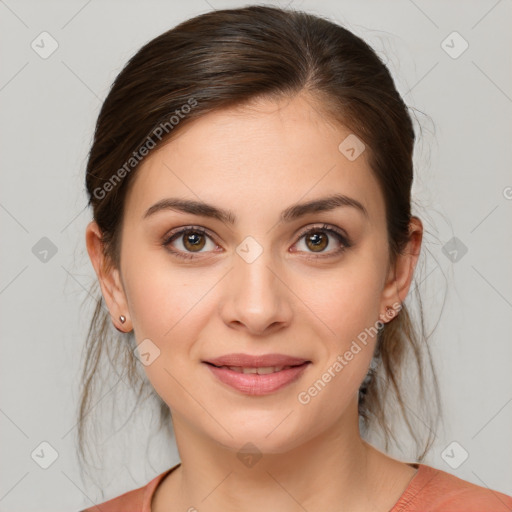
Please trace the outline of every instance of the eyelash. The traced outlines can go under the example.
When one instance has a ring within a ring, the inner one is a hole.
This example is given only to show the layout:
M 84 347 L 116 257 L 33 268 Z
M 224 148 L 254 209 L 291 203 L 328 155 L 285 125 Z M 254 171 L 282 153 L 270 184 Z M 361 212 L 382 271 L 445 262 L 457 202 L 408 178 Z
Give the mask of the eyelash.
M 326 224 L 324 224 L 320 227 L 307 228 L 298 235 L 298 238 L 294 245 L 300 241 L 304 236 L 310 233 L 325 232 L 335 236 L 342 245 L 340 248 L 331 253 L 325 254 L 307 256 L 308 259 L 328 258 L 337 256 L 352 246 L 352 244 L 346 236 L 339 231 Z M 188 226 L 188 227 L 169 233 L 164 239 L 162 245 L 164 247 L 175 256 L 184 259 L 191 259 L 196 258 L 196 253 L 188 253 L 181 251 L 177 251 L 168 247 L 171 242 L 187 233 L 197 233 L 209 237 L 214 241 L 212 236 L 204 228 L 197 226 Z

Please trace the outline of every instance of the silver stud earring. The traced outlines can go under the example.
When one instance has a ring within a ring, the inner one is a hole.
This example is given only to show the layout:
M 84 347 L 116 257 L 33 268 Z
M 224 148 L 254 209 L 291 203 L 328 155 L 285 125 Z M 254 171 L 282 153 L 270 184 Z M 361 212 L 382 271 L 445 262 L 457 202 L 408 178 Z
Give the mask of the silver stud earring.
M 122 315 L 120 315 L 119 319 L 122 324 L 124 324 L 126 320 L 126 317 Z

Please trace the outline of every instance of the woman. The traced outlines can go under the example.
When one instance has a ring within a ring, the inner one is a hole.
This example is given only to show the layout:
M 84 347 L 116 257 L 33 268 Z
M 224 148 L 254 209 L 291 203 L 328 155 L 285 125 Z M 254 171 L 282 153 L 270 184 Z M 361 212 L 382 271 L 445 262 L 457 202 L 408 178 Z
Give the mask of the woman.
M 118 75 L 100 113 L 88 162 L 86 182 L 94 218 L 85 232 L 87 247 L 110 317 L 104 316 L 99 302 L 90 332 L 80 416 L 82 426 L 90 399 L 88 389 L 96 370 L 94 355 L 106 338 L 106 317 L 123 334 L 122 345 L 131 353 L 131 375 L 139 364 L 164 407 L 162 418 L 171 419 L 181 462 L 142 487 L 102 503 L 103 512 L 193 510 L 216 511 L 305 510 L 390 511 L 512 510 L 512 498 L 468 482 L 424 464 L 399 461 L 373 447 L 362 435 L 375 423 L 389 436 L 384 404 L 387 387 L 393 388 L 402 412 L 406 415 L 399 377 L 408 349 L 415 359 L 421 384 L 423 380 L 421 345 L 405 304 L 421 249 L 423 227 L 420 218 L 411 215 L 412 156 L 415 136 L 411 119 L 386 67 L 365 42 L 335 23 L 301 12 L 253 5 L 247 8 L 210 12 L 187 21 L 147 43 Z

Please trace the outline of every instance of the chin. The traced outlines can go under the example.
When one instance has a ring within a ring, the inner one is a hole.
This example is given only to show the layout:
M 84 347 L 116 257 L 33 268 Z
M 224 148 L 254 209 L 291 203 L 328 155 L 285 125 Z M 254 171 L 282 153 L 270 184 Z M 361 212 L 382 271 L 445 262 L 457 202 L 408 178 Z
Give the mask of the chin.
M 242 453 L 253 453 L 257 456 L 265 454 L 283 454 L 295 448 L 302 443 L 306 433 L 304 424 L 300 432 L 296 430 L 294 424 L 287 424 L 288 419 L 283 421 L 283 415 L 281 414 L 273 421 L 264 421 L 251 424 L 240 422 L 235 423 L 230 421 L 226 424 L 232 427 L 226 426 L 229 434 L 222 429 L 221 431 L 209 432 L 209 435 L 218 443 L 225 448 L 234 452 L 238 455 Z

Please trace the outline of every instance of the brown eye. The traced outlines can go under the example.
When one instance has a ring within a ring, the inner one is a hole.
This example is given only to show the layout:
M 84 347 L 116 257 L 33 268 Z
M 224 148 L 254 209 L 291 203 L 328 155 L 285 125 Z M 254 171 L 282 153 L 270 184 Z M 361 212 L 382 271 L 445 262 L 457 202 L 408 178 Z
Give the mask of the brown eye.
M 327 225 L 322 225 L 324 226 L 309 229 L 302 232 L 297 243 L 301 242 L 303 238 L 306 250 L 299 252 L 312 253 L 321 253 L 323 254 L 313 255 L 312 258 L 329 257 L 336 256 L 352 246 L 352 245 L 348 238 L 341 233 L 336 229 L 332 228 Z M 330 248 L 332 245 L 334 250 L 326 251 L 326 248 Z M 336 240 L 333 245 L 332 239 Z
M 174 255 L 184 258 L 195 258 L 195 253 L 210 252 L 207 250 L 203 251 L 209 240 L 212 250 L 217 247 L 212 238 L 204 229 L 197 227 L 188 227 L 169 234 L 163 241 L 162 245 Z
M 185 249 L 194 252 L 201 250 L 205 245 L 204 234 L 200 233 L 196 231 L 190 231 L 185 233 L 182 238 Z
M 310 248 L 315 252 L 321 251 L 325 249 L 329 243 L 328 238 L 326 234 L 320 231 L 316 231 L 314 232 L 310 232 L 310 234 L 306 235 L 306 245 Z

